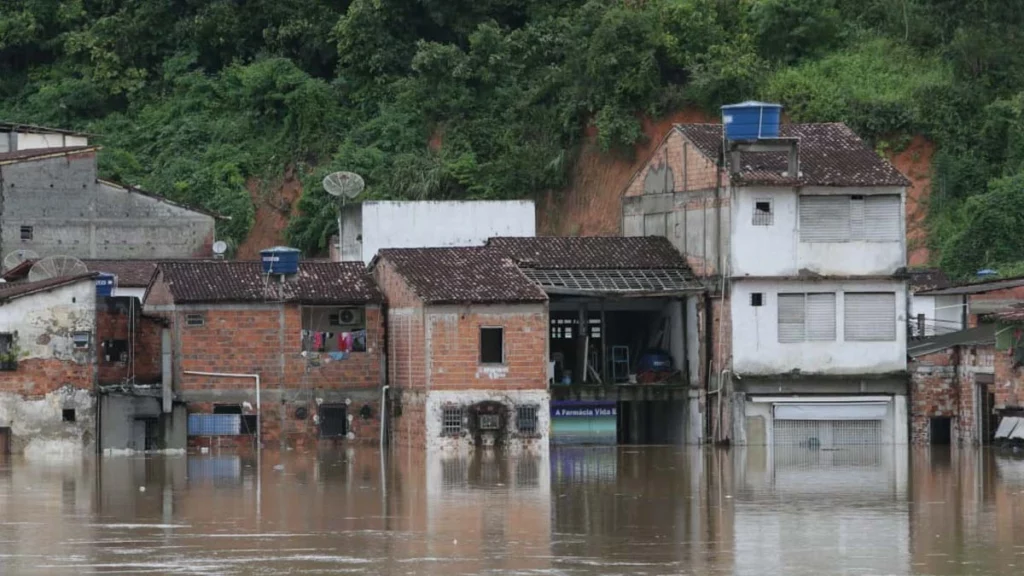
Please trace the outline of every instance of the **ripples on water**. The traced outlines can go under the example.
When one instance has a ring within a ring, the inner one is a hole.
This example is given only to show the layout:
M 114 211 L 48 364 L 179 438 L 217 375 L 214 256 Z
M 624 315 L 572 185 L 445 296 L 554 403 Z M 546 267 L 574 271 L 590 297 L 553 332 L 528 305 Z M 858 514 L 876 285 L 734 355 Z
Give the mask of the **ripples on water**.
M 1024 574 L 1024 460 L 974 450 L 912 451 L 883 447 L 836 451 L 734 449 L 730 451 L 624 447 L 557 449 L 542 457 L 479 456 L 428 460 L 418 452 L 395 452 L 384 462 L 372 448 L 317 455 L 265 453 L 261 461 L 239 456 L 118 457 L 72 463 L 9 461 L 0 463 L 0 574 L 565 574 L 569 575 L 766 574 Z

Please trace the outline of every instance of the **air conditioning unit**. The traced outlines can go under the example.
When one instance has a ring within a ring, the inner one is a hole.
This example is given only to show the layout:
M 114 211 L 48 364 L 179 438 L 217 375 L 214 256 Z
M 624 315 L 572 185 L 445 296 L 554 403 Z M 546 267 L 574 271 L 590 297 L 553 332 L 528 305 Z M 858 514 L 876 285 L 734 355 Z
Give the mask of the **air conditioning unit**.
M 343 308 L 339 309 L 336 318 L 337 322 L 331 322 L 341 327 L 362 326 L 364 323 L 364 308 Z

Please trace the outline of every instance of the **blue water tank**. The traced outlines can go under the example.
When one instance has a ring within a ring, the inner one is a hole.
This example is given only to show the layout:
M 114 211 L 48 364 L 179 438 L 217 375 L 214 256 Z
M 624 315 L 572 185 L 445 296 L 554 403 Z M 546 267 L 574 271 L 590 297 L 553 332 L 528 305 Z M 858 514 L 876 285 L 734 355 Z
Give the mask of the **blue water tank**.
M 722 119 L 725 130 L 725 137 L 729 140 L 754 140 L 764 138 L 778 138 L 782 106 L 778 104 L 767 103 L 754 101 L 748 101 L 741 103 L 722 106 Z
M 261 256 L 262 270 L 264 274 L 287 275 L 292 275 L 297 274 L 300 260 L 301 251 L 290 247 L 279 246 L 260 251 Z
M 104 273 L 99 273 L 96 279 L 96 295 L 99 297 L 109 297 L 113 295 L 113 292 L 116 286 L 116 277 L 114 274 Z

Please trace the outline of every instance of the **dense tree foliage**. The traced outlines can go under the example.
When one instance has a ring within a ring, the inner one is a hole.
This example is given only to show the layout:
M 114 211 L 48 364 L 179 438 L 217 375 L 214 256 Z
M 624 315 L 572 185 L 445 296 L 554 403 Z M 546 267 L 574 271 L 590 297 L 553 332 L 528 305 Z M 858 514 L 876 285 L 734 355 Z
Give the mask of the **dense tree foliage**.
M 938 262 L 962 277 L 981 267 L 1014 267 L 1024 256 L 1019 249 L 1024 190 L 1024 4 L 1010 1 L 907 0 L 336 0 L 7 0 L 0 5 L 0 119 L 73 127 L 101 135 L 103 174 L 233 216 L 224 232 L 235 242 L 247 233 L 255 210 L 246 185 L 256 181 L 270 187 L 290 166 L 305 178 L 306 192 L 289 230 L 292 242 L 308 250 L 321 250 L 334 227 L 334 206 L 315 183 L 328 170 L 347 169 L 364 174 L 372 198 L 518 198 L 565 186 L 585 130 L 592 124 L 608 154 L 628 154 L 642 134 L 639 118 L 693 105 L 711 110 L 725 102 L 757 97 L 779 100 L 797 121 L 845 121 L 879 148 L 903 146 L 911 134 L 922 134 L 937 142 L 933 203 L 930 208 L 931 238 Z

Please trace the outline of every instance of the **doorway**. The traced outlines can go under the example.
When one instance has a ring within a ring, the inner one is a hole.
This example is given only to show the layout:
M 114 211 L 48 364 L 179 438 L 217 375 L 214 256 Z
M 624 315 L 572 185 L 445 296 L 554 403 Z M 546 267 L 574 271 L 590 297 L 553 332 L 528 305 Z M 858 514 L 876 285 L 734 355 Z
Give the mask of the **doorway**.
M 8 427 L 0 427 L 0 462 L 5 462 L 10 453 L 11 437 L 11 429 Z
M 994 375 L 990 374 L 975 374 L 975 385 L 980 402 L 978 432 L 980 436 L 980 443 L 984 445 L 992 444 L 994 438 L 995 432 L 998 426 L 999 418 L 995 411 Z

